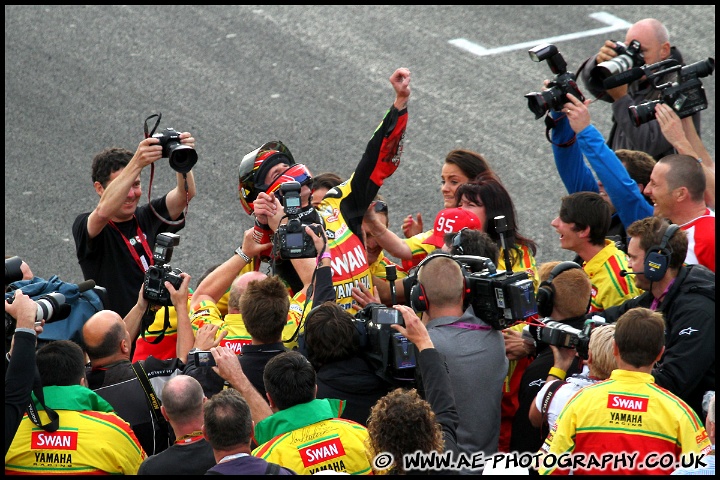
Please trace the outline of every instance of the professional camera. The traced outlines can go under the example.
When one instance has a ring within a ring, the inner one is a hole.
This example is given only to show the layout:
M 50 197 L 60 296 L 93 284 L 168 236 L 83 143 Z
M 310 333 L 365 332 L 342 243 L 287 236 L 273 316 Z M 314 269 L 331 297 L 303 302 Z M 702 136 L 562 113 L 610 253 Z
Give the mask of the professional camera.
M 13 256 L 5 259 L 5 285 L 7 286 L 14 282 L 19 281 L 23 279 L 23 273 L 21 267 L 23 260 L 18 256 Z
M 171 168 L 179 173 L 186 173 L 190 171 L 196 163 L 198 159 L 197 153 L 191 146 L 182 144 L 180 140 L 180 133 L 169 127 L 151 136 L 158 138 L 162 147 L 162 158 L 168 158 Z
M 595 82 L 596 85 L 601 85 L 605 79 L 628 70 L 634 67 L 638 67 L 645 64 L 644 56 L 641 52 L 641 45 L 639 41 L 633 39 L 628 47 L 622 42 L 615 42 L 616 46 L 615 50 L 619 55 L 597 65 L 591 70 L 590 74 L 591 82 Z
M 564 59 L 557 49 L 555 45 L 549 44 L 543 44 L 533 48 L 528 51 L 531 59 L 537 63 L 546 59 L 551 70 L 557 76 L 547 84 L 547 89 L 540 92 L 532 92 L 525 95 L 528 100 L 528 107 L 535 115 L 535 119 L 539 119 L 551 108 L 558 112 L 562 110 L 563 104 L 568 102 L 567 95 L 569 92 L 581 101 L 585 100 L 576 83 L 576 78 L 574 74 L 566 70 L 567 65 Z
M 536 340 L 559 347 L 570 348 L 575 348 L 579 356 L 584 360 L 588 360 L 589 344 L 592 331 L 595 327 L 607 324 L 601 317 L 595 316 L 590 319 L 586 320 L 582 330 L 577 329 L 572 327 L 567 324 L 553 320 L 547 317 L 539 321 L 544 325 L 536 327 Z
M 37 306 L 36 319 L 36 323 L 40 323 L 44 319 L 46 324 L 65 319 L 69 315 L 71 310 L 70 306 L 66 304 L 66 298 L 62 293 L 56 292 L 50 292 L 34 300 Z M 16 326 L 16 319 L 7 313 L 5 313 L 5 328 L 6 340 L 11 338 L 14 333 Z M 15 298 L 11 296 L 6 302 L 12 304 Z
M 151 304 L 163 306 L 171 306 L 172 303 L 169 292 L 163 283 L 168 280 L 175 289 L 179 289 L 182 283 L 181 270 L 174 268 L 167 264 L 171 258 L 174 246 L 179 245 L 179 235 L 167 232 L 158 234 L 156 240 L 153 255 L 154 265 L 150 266 L 145 274 L 143 285 L 143 295 Z
M 285 214 L 288 218 L 287 224 L 279 226 L 273 237 L 274 253 L 283 259 L 300 258 L 312 258 L 316 257 L 318 253 L 313 240 L 311 236 L 305 232 L 305 227 L 300 218 L 300 214 L 302 210 L 300 193 L 301 189 L 301 183 L 294 181 L 282 183 L 280 186 L 280 191 Z M 311 226 L 317 235 L 322 235 L 321 226 Z
M 660 103 L 667 104 L 676 112 L 679 118 L 685 118 L 708 107 L 708 103 L 703 85 L 700 78 L 713 74 L 714 68 L 714 59 L 710 57 L 706 60 L 701 61 L 683 67 L 677 66 L 655 72 L 647 77 L 653 81 L 654 87 L 662 92 L 660 99 L 646 102 L 641 104 L 628 107 L 628 112 L 635 125 L 639 126 L 655 118 L 655 106 Z M 659 85 L 654 85 L 654 80 L 679 69 L 679 82 L 669 82 Z
M 371 303 L 356 314 L 353 321 L 360 335 L 360 347 L 376 369 L 376 374 L 393 385 L 401 385 L 408 386 L 414 383 L 416 363 L 415 349 L 412 343 L 404 336 L 389 327 L 393 324 L 404 325 L 402 314 L 396 310 L 377 303 Z
M 471 256 L 452 256 L 458 261 L 470 272 L 465 278 L 468 293 L 469 303 L 473 308 L 473 314 L 495 329 L 501 330 L 506 328 L 516 321 L 522 320 L 537 314 L 537 306 L 533 282 L 525 271 L 516 273 L 504 271 L 498 272 L 491 261 L 482 257 L 474 257 L 485 260 L 484 265 L 481 270 L 477 271 L 477 264 L 473 265 L 470 260 Z

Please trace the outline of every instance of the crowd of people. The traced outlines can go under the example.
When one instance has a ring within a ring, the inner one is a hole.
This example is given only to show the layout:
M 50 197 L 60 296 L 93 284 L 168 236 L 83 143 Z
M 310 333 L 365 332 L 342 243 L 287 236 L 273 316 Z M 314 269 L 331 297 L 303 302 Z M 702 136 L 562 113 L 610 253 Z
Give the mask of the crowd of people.
M 440 173 L 443 208 L 427 231 L 420 211 L 404 216 L 401 237 L 390 229 L 389 205 L 380 194 L 384 181 L 400 168 L 408 119 L 411 71 L 399 67 L 389 78 L 395 97 L 348 180 L 331 171 L 314 175 L 280 140 L 268 141 L 239 161 L 239 201 L 254 223 L 230 258 L 208 269 L 192 291 L 190 275 L 162 269 L 167 246 L 157 242 L 158 234 L 181 231 L 189 203 L 197 194 L 192 164 L 172 163 L 178 182 L 170 192 L 141 206 L 141 171 L 169 153 L 159 138 L 148 134 L 134 152 L 116 147 L 100 151 L 92 161 L 92 182 L 100 200 L 93 211 L 79 215 L 71 227 L 83 275 L 105 288 L 104 309 L 86 320 L 79 343 L 66 339 L 35 346 L 45 322 L 35 301 L 18 289 L 4 308 L 15 323 L 9 350 L 6 343 L 6 474 L 315 474 L 327 471 L 350 474 L 479 474 L 492 456 L 529 453 L 541 458 L 526 473 L 689 473 L 688 464 L 714 470 L 715 278 L 714 162 L 700 139 L 700 111 L 681 119 L 669 105 L 655 105 L 655 118 L 638 127 L 628 121 L 627 108 L 658 96 L 646 77 L 604 91 L 592 76 L 593 67 L 620 54 L 617 44 L 609 40 L 577 70 L 587 95 L 613 102 L 613 127 L 606 140 L 590 121 L 589 101 L 567 93 L 561 108 L 548 110 L 546 124 L 557 171 L 567 190 L 551 223 L 562 248 L 574 253 L 574 261 L 535 261 L 542 246 L 520 227 L 511 187 L 505 184 L 482 154 L 461 148 L 448 152 Z M 645 18 L 628 29 L 625 43 L 639 42 L 645 63 L 682 58 L 660 21 Z M 524 292 L 527 312 L 514 317 L 521 294 L 498 298 L 496 278 L 519 278 L 512 287 Z M 177 138 L 182 150 L 193 150 L 195 139 L 188 131 Z M 644 456 L 618 464 L 598 459 L 632 453 Z M 570 454 L 586 460 L 569 466 L 552 460 Z M 650 454 L 670 457 L 670 462 L 649 466 Z M 21 277 L 33 277 L 24 261 Z

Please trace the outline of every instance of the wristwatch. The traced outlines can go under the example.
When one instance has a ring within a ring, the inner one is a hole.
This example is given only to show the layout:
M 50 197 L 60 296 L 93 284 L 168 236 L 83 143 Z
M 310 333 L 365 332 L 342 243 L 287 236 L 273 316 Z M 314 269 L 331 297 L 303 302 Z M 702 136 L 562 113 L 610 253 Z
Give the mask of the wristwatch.
M 251 260 L 249 256 L 245 254 L 242 250 L 242 245 L 235 250 L 235 253 L 239 255 L 245 262 L 246 264 L 250 264 Z

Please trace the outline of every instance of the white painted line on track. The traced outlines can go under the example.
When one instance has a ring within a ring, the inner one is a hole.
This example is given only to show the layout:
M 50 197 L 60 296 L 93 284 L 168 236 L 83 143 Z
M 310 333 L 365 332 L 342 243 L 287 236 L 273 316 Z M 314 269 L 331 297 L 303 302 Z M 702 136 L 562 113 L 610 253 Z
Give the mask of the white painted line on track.
M 620 30 L 627 30 L 632 24 L 606 12 L 598 12 L 588 15 L 592 18 L 610 26 L 562 35 L 489 49 L 463 38 L 449 40 L 449 43 L 455 46 L 478 56 L 484 56 L 493 55 L 510 51 L 531 48 L 541 44 L 550 43 L 554 43 L 592 36 L 604 34 Z

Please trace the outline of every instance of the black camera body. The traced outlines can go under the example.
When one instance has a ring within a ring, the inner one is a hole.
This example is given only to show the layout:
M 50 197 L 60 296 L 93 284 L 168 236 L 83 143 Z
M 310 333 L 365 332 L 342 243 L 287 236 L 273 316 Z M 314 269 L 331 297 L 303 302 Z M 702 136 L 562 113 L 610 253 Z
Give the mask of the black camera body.
M 171 168 L 179 173 L 186 173 L 190 171 L 196 163 L 198 158 L 197 153 L 191 146 L 182 144 L 180 138 L 180 133 L 169 126 L 160 132 L 153 135 L 153 137 L 159 139 L 162 147 L 162 158 L 168 158 Z
M 195 365 L 197 367 L 208 367 L 217 366 L 216 362 L 214 357 L 210 351 L 194 351 L 193 354 Z
M 315 258 L 318 253 L 312 238 L 305 230 L 305 226 L 300 219 L 302 209 L 300 193 L 301 185 L 298 181 L 281 183 L 280 190 L 285 214 L 288 218 L 287 224 L 279 226 L 273 237 L 274 253 L 282 259 L 301 258 Z M 310 226 L 317 235 L 322 235 L 321 226 Z
M 171 295 L 163 283 L 168 280 L 175 289 L 179 289 L 182 283 L 181 270 L 171 267 L 168 263 L 171 258 L 174 246 L 179 245 L 179 235 L 167 232 L 158 234 L 153 253 L 153 259 L 155 264 L 149 267 L 145 274 L 143 285 L 143 295 L 151 304 L 163 306 L 172 306 Z
M 399 311 L 380 304 L 370 303 L 355 315 L 353 322 L 359 334 L 361 348 L 376 370 L 376 374 L 391 384 L 398 386 L 411 386 L 415 383 L 416 354 L 414 346 L 406 337 L 390 328 L 392 324 L 404 325 L 404 320 Z
M 645 64 L 644 56 L 641 52 L 641 45 L 639 41 L 633 39 L 628 47 L 622 42 L 616 42 L 615 52 L 619 55 L 609 60 L 601 63 L 597 65 L 591 70 L 590 75 L 591 81 L 598 85 L 602 85 L 604 80 L 607 78 Z
M 567 324 L 561 322 L 555 321 L 548 317 L 540 320 L 543 325 L 536 328 L 536 340 L 547 344 L 565 348 L 575 348 L 579 356 L 584 360 L 588 360 L 589 348 L 589 343 L 593 329 L 598 326 L 608 324 L 600 317 L 594 316 L 593 318 L 586 320 L 582 330 L 574 328 Z
M 7 286 L 14 282 L 19 281 L 23 279 L 23 273 L 21 267 L 23 260 L 18 256 L 13 256 L 5 259 L 5 285 Z
M 536 62 L 547 60 L 549 66 L 552 72 L 556 75 L 554 79 L 548 83 L 547 89 L 540 92 L 531 92 L 525 95 L 528 100 L 528 107 L 535 115 L 535 119 L 539 119 L 550 109 L 560 112 L 564 103 L 568 103 L 567 94 L 570 93 L 579 100 L 584 102 L 585 98 L 577 86 L 575 74 L 567 71 L 567 65 L 564 59 L 557 49 L 555 45 L 549 44 L 541 44 L 528 51 L 531 59 Z
M 660 99 L 646 102 L 641 104 L 628 107 L 628 112 L 634 124 L 639 126 L 655 118 L 655 106 L 660 103 L 664 103 L 672 108 L 681 119 L 689 116 L 708 107 L 708 103 L 703 85 L 700 78 L 713 74 L 714 69 L 714 60 L 711 56 L 706 60 L 682 67 L 677 66 L 655 72 L 649 77 L 653 79 L 661 77 L 679 69 L 679 82 L 668 82 L 654 87 L 661 91 Z

